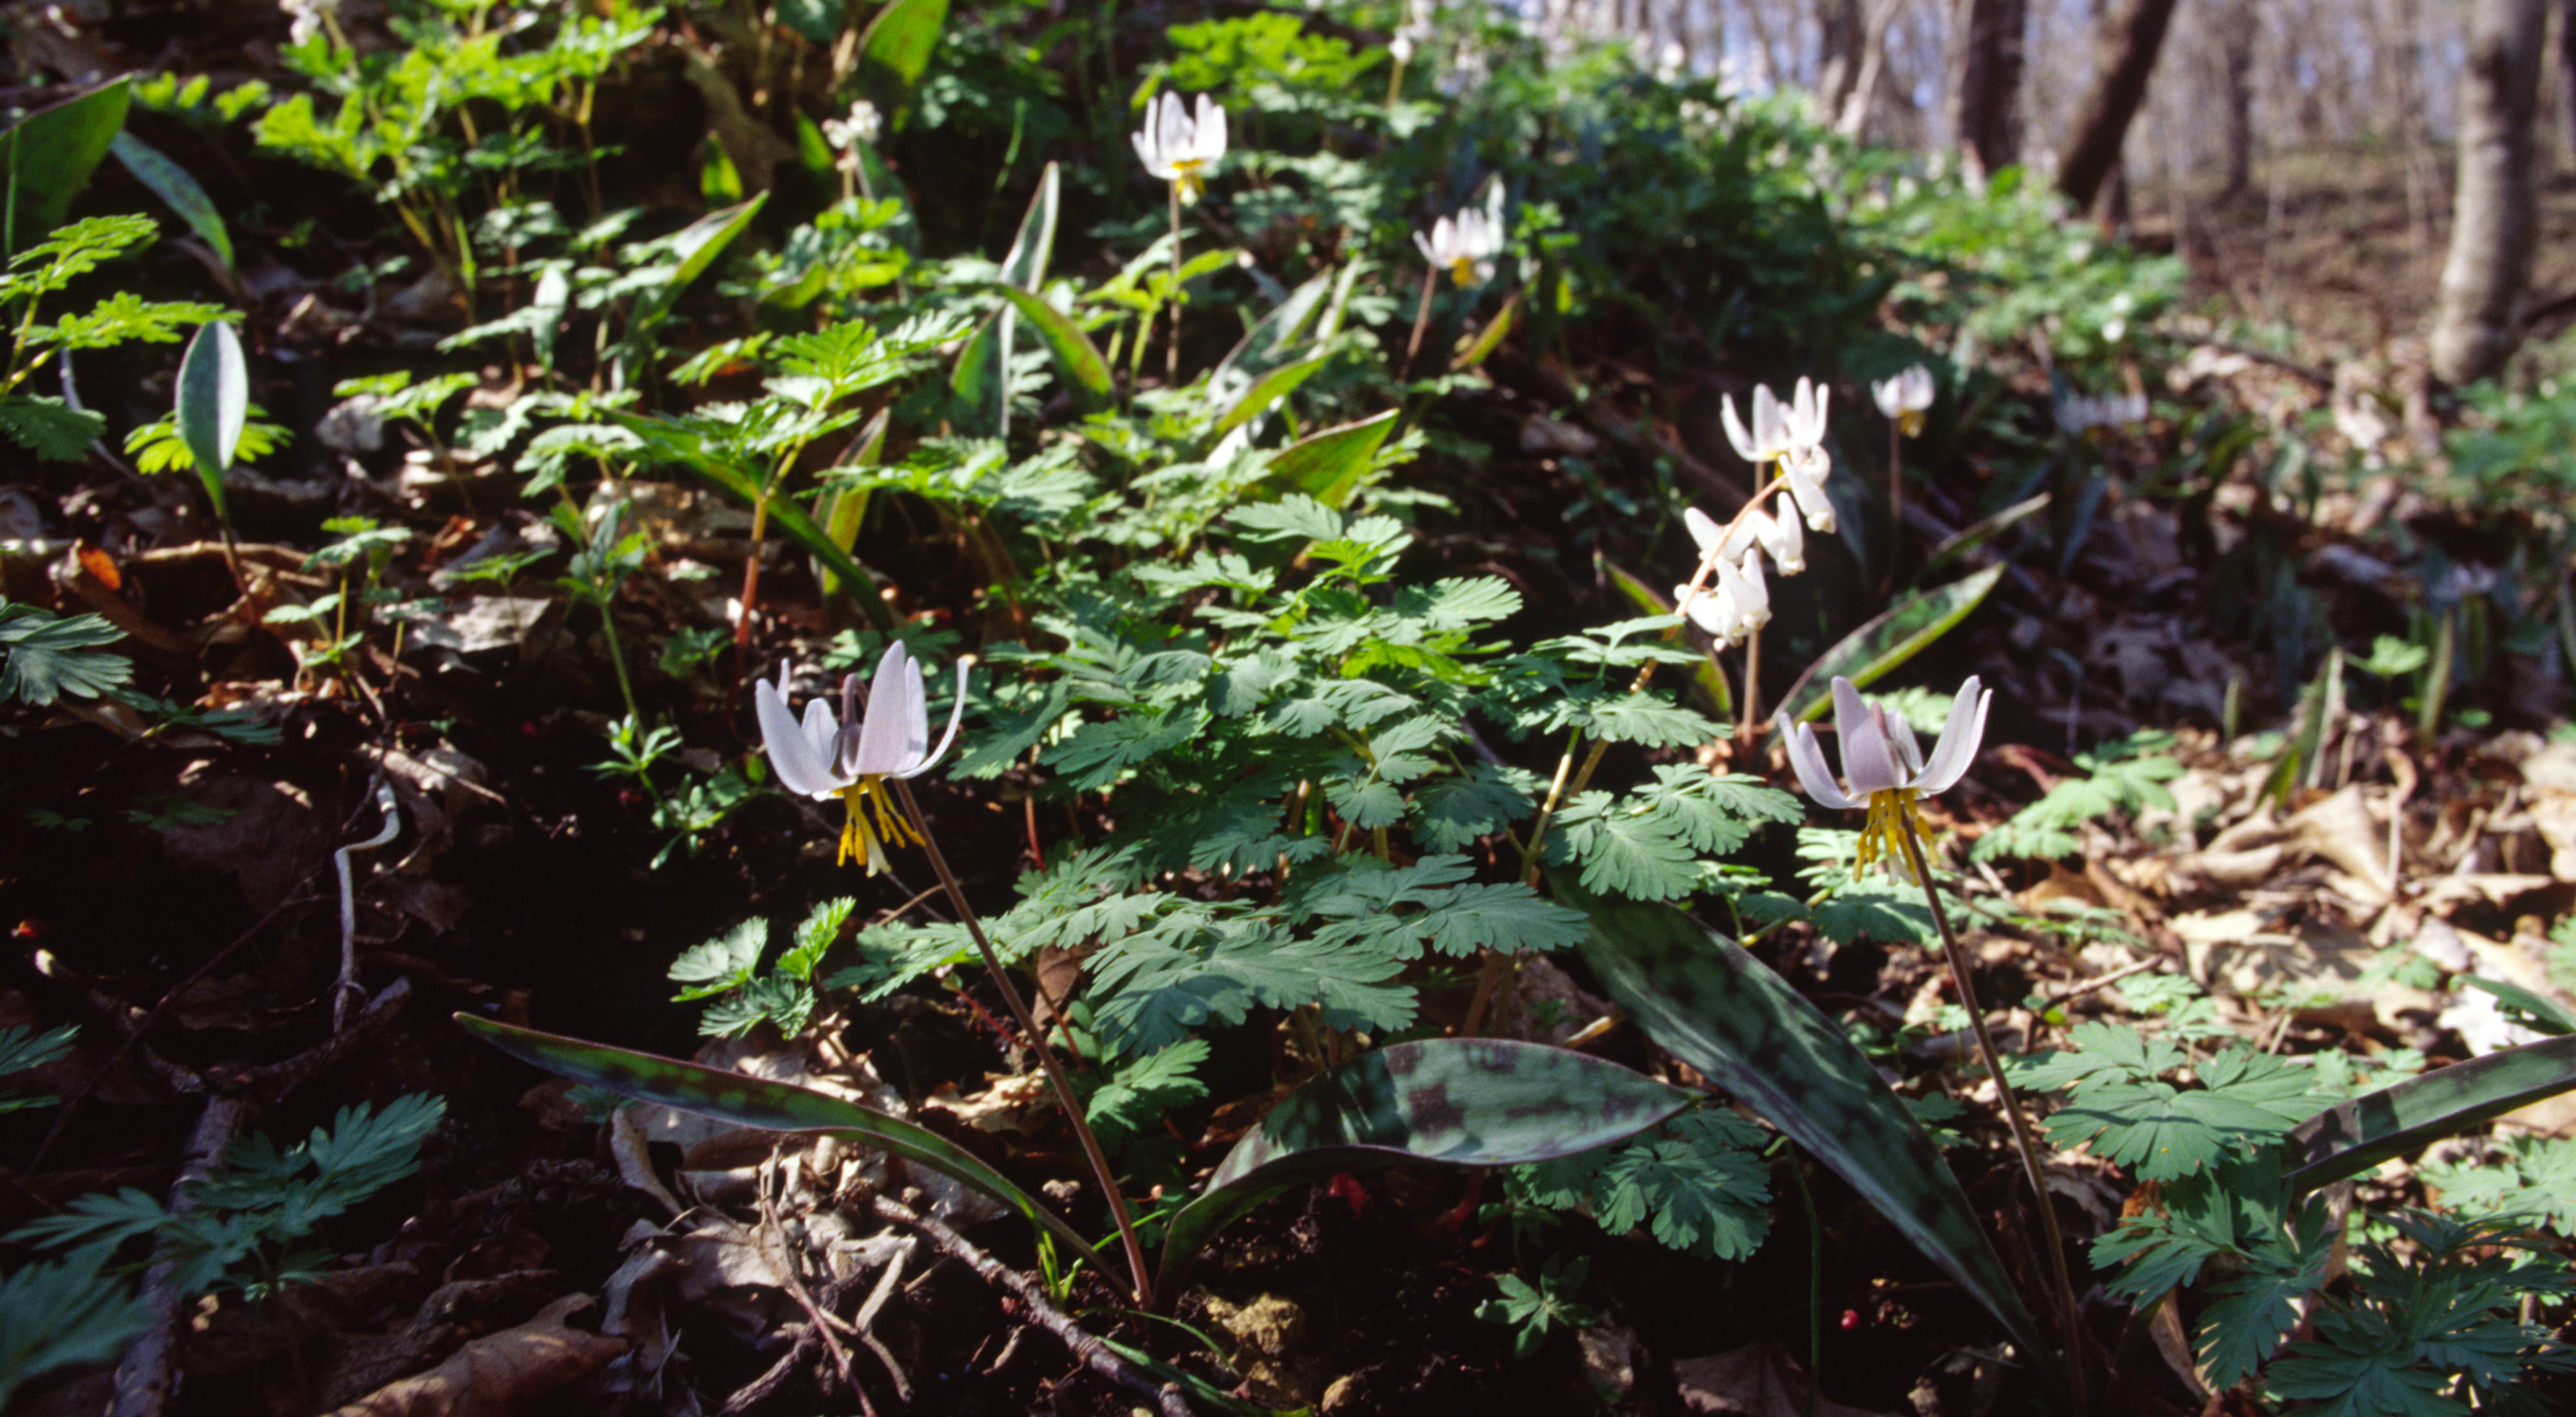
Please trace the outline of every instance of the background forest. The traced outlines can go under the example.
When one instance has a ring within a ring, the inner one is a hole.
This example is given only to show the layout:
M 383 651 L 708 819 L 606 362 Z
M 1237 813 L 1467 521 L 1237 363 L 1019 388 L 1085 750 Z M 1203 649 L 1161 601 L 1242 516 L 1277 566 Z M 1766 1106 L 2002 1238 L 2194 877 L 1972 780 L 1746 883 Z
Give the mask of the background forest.
M 0 921 L 0 1409 L 12 1414 L 955 1413 L 2542 1414 L 2576 1404 L 2576 699 L 2575 7 L 2536 0 L 1738 0 L 1590 5 L 386 0 L 11 3 L 0 219 Z

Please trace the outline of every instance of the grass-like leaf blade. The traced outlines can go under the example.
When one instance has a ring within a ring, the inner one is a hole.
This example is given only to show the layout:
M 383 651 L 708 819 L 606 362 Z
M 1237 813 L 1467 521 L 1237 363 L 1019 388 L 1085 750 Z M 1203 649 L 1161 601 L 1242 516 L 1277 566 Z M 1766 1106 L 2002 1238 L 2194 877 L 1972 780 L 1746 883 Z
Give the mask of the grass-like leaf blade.
M 1946 585 L 1911 595 L 1840 641 L 1811 664 L 1779 702 L 1795 723 L 1818 718 L 1832 702 L 1828 685 L 1835 676 L 1845 677 L 1862 689 L 1898 667 L 1945 634 L 1981 604 L 2005 572 L 2000 563 Z
M 1092 412 L 1112 406 L 1116 396 L 1111 368 L 1092 341 L 1072 319 L 1032 292 L 1007 286 L 991 288 L 1009 302 L 1012 311 L 1030 321 L 1048 349 L 1078 411 Z
M 1569 872 L 1551 871 L 1550 886 L 1557 898 L 1586 911 L 1594 927 L 1583 954 L 1609 994 L 1655 1042 L 1747 1103 L 1853 1187 L 1928 1258 L 1977 1299 L 2029 1353 L 2050 1352 L 1956 1180 L 1928 1135 L 1844 1031 L 1750 953 L 1668 905 L 1596 897 L 1578 887 Z
M 2530 1026 L 2541 1032 L 2556 1036 L 2576 1035 L 2576 1010 L 2512 983 L 2473 976 L 2463 976 L 2458 982 L 2490 994 L 2503 1005 L 2528 1016 Z
M 2412 1078 L 2329 1108 L 2301 1124 L 2285 1140 L 2289 1188 L 2294 1196 L 2356 1174 L 2392 1157 L 2525 1105 L 2576 1088 L 2576 1035 L 2509 1048 Z
M 1049 1231 L 1102 1274 L 1115 1274 L 1078 1231 L 989 1165 L 930 1130 L 864 1105 L 811 1090 L 649 1054 L 597 1044 L 458 1013 L 454 1018 L 468 1033 L 532 1065 L 631 1097 L 741 1125 L 773 1130 L 843 1134 L 946 1175 L 1009 1206 Z
M 155 148 L 121 129 L 113 137 L 110 150 L 123 166 L 177 214 L 218 256 L 228 271 L 235 265 L 234 250 L 227 226 L 211 198 L 187 170 Z
M 1174 1295 L 1198 1249 L 1220 1229 L 1278 1191 L 1307 1178 L 1410 1160 L 1484 1166 L 1546 1161 L 1615 1143 L 1668 1119 L 1689 1103 L 1688 1095 L 1613 1063 L 1545 1045 L 1486 1039 L 1434 1039 L 1382 1047 L 1311 1080 L 1277 1104 L 1232 1150 L 1193 1199 L 1173 1216 L 1157 1292 Z

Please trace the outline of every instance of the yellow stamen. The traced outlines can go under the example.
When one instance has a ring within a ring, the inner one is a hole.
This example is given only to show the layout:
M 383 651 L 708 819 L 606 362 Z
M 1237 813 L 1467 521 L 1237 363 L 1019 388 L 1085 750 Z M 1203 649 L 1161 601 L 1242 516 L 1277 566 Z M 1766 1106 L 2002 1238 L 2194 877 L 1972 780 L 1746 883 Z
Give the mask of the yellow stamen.
M 1463 288 L 1473 283 L 1474 275 L 1474 263 L 1470 260 L 1462 257 L 1451 262 L 1451 275 L 1456 286 Z
M 1182 160 L 1172 164 L 1174 171 L 1172 180 L 1179 189 L 1179 197 L 1185 204 L 1195 202 L 1203 191 L 1205 161 L 1201 160 Z
M 1901 836 L 1910 828 L 1919 838 L 1929 835 L 1918 804 L 1919 788 L 1895 788 L 1870 793 L 1867 806 L 1868 816 L 1859 841 L 1853 876 L 1856 881 L 1881 855 L 1888 857 L 1902 874 L 1912 878 L 1912 870 Z
M 868 873 L 874 875 L 887 866 L 883 842 L 921 844 L 921 839 L 902 816 L 880 774 L 863 777 L 840 791 L 849 813 L 840 840 L 837 864 L 846 864 L 854 855 L 863 859 Z M 875 821 L 872 829 L 866 810 L 872 802 Z

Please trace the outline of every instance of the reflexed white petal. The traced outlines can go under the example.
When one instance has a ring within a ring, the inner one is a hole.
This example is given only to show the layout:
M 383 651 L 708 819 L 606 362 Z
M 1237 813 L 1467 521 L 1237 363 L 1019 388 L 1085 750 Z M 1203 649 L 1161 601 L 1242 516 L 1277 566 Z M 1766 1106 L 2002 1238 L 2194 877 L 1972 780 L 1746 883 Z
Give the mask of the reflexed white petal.
M 1167 163 L 1181 161 L 1191 156 L 1195 126 L 1191 121 L 1178 94 L 1168 91 L 1159 96 L 1154 122 L 1155 140 L 1161 157 Z
M 918 776 L 944 758 L 957 735 L 968 688 L 969 664 L 961 658 L 957 666 L 957 682 L 950 720 L 938 745 L 909 769 L 896 775 L 905 778 Z
M 1711 630 L 1731 645 L 1741 642 L 1752 628 L 1761 622 L 1752 618 L 1754 601 L 1757 594 L 1731 560 L 1721 557 L 1714 561 L 1714 585 L 1722 616 L 1722 627 Z M 1760 611 L 1763 619 L 1767 619 L 1767 595 Z
M 1817 448 L 1809 448 L 1782 460 L 1782 469 L 1790 491 L 1802 512 L 1809 530 L 1831 535 L 1837 528 L 1836 514 L 1823 482 L 1831 469 L 1830 455 Z
M 1684 614 L 1704 632 L 1724 639 L 1730 615 L 1721 595 L 1715 588 L 1703 588 L 1699 594 L 1690 596 L 1688 585 L 1682 585 L 1674 589 L 1675 604 L 1682 604 L 1688 595 Z
M 1204 93 L 1198 97 L 1193 147 L 1194 156 L 1211 163 L 1223 156 L 1228 148 L 1228 120 L 1225 110 L 1214 102 L 1212 96 Z
M 826 697 L 819 696 L 809 701 L 801 722 L 801 735 L 813 762 L 821 766 L 828 775 L 839 776 L 832 772 L 841 726 Z
M 1741 621 L 1748 630 L 1767 624 L 1770 618 L 1770 604 L 1759 551 L 1747 549 L 1741 560 L 1742 604 Z
M 1904 410 L 1917 412 L 1928 409 L 1935 399 L 1936 389 L 1931 372 L 1923 365 L 1917 364 L 1910 367 L 1898 376 L 1901 386 L 1902 406 Z
M 783 665 L 778 686 L 763 680 L 755 684 L 755 711 L 765 750 L 780 781 L 792 791 L 811 797 L 827 796 L 840 785 L 813 754 L 784 697 L 786 671 Z
M 1939 794 L 1955 784 L 1974 760 L 1981 742 L 1992 690 L 1981 690 L 1979 678 L 1971 675 L 1957 694 L 1940 738 L 1918 784 L 1926 792 Z
M 903 739 L 910 718 L 919 712 L 920 679 L 916 668 L 908 682 L 903 671 L 909 666 L 909 657 L 899 641 L 889 646 L 871 679 L 868 702 L 855 753 L 849 762 L 853 774 L 862 777 L 898 772 L 908 766 Z M 913 702 L 907 702 L 907 689 Z
M 1439 268 L 1443 263 L 1437 249 L 1436 238 L 1437 228 L 1435 224 L 1434 236 L 1427 236 L 1418 230 L 1412 234 L 1414 242 L 1428 264 Z
M 1757 442 L 1774 456 L 1788 443 L 1782 404 L 1767 384 L 1757 385 L 1752 398 L 1754 433 Z
M 1835 782 L 1824 758 L 1811 725 L 1792 724 L 1785 713 L 1775 717 L 1775 727 L 1782 735 L 1790 762 L 1802 787 L 1818 804 L 1834 810 L 1847 810 L 1863 805 L 1862 801 L 1846 795 Z
M 1767 460 L 1768 456 L 1739 416 L 1730 393 L 1722 398 L 1722 421 L 1730 441 L 1740 456 L 1746 461 L 1757 465 Z
M 1684 513 L 1685 527 L 1703 557 L 1720 553 L 1723 530 L 1712 518 L 1695 507 L 1688 507 Z
M 1904 410 L 1901 377 L 1892 377 L 1872 383 L 1873 400 L 1882 415 L 1891 420 L 1898 418 Z
M 1140 160 L 1150 175 L 1160 180 L 1169 180 L 1173 171 L 1161 160 L 1146 130 L 1131 134 L 1131 141 Z
M 1826 434 L 1830 388 L 1802 377 L 1796 387 L 1792 403 L 1784 415 L 1784 443 L 1793 448 L 1811 448 L 1820 446 Z
M 1787 575 L 1800 574 L 1805 568 L 1801 522 L 1797 516 L 1785 516 L 1776 520 L 1765 518 L 1770 530 L 1761 541 L 1780 571 Z
M 1888 740 L 1882 720 L 1862 698 L 1848 679 L 1837 675 L 1832 685 L 1844 775 L 1850 794 L 1860 797 L 1908 785 L 1909 775 L 1904 773 Z
M 1909 780 L 1921 778 L 1924 768 L 1924 759 L 1910 722 L 1900 714 L 1894 713 L 1882 705 L 1873 705 L 1873 713 Z
M 906 709 L 903 766 L 895 771 L 908 771 L 924 759 L 928 745 L 926 687 L 919 661 L 906 659 L 904 680 Z

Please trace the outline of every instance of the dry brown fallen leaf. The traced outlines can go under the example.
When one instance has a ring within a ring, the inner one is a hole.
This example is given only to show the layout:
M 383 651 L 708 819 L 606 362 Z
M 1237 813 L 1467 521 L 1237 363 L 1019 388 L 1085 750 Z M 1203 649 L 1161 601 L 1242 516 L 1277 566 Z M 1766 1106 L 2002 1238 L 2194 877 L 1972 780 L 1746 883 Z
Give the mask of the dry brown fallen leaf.
M 1672 1369 L 1686 1411 L 1723 1417 L 1807 1417 L 1807 1382 L 1776 1342 L 1763 1341 L 1713 1356 L 1677 1361 Z M 1812 1406 L 1813 1417 L 1879 1417 L 1874 1413 L 1818 1397 Z
M 331 1417 L 503 1417 L 525 1400 L 583 1378 L 626 1351 L 625 1342 L 565 1326 L 565 1318 L 591 1304 L 589 1296 L 575 1293 L 556 1300 L 525 1324 L 470 1342 L 434 1369 L 389 1384 L 333 1413 Z

